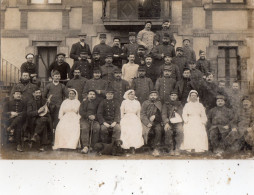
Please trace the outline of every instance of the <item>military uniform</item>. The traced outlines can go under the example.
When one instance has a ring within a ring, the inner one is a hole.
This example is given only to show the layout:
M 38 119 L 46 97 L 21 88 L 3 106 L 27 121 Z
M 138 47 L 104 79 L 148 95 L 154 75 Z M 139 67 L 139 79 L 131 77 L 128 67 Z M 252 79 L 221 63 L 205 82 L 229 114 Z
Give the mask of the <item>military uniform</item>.
M 181 80 L 180 70 L 179 69 L 177 65 L 170 63 L 172 64 L 164 64 L 160 67 L 159 71 L 160 69 L 160 76 L 163 77 L 163 72 L 165 68 L 165 67 L 171 70 L 171 76 L 169 76 L 177 81 Z
M 81 51 L 87 52 L 89 57 L 91 57 L 91 53 L 90 46 L 86 43 L 76 42 L 78 43 L 74 43 L 71 48 L 70 54 L 70 58 L 73 59 L 75 60 L 73 61 L 79 61 L 79 59 L 78 59 L 80 56 Z
M 183 70 L 187 65 L 187 60 L 185 56 L 175 56 L 174 58 L 173 56 L 172 63 L 173 64 L 175 64 L 179 69 L 181 77 L 182 79 Z
M 117 66 L 116 66 L 113 64 L 106 64 L 100 67 L 102 78 L 104 80 L 108 83 L 114 80 L 114 73 L 117 69 L 118 70 Z
M 25 62 L 21 65 L 21 76 L 23 72 L 27 72 L 30 74 L 28 75 L 34 74 L 38 74 L 37 66 L 33 63 Z
M 175 89 L 176 81 L 176 80 L 170 77 L 161 77 L 163 78 L 158 78 L 155 85 L 155 90 L 159 92 L 159 96 L 161 100 L 162 103 L 168 102 L 169 100 L 170 93 Z
M 113 46 L 112 49 L 113 60 L 112 64 L 113 64 L 119 68 L 122 68 L 122 59 L 124 58 L 124 54 L 122 49 L 117 46 Z M 115 55 L 118 55 L 118 57 L 113 56 Z
M 114 99 L 116 99 L 120 102 L 122 102 L 124 100 L 123 96 L 124 94 L 130 87 L 128 82 L 122 79 L 114 79 L 109 85 L 112 89 L 113 87 L 114 93 Z
M 155 35 L 152 31 L 148 31 L 144 29 L 140 31 L 137 35 L 137 42 L 140 46 L 141 45 L 147 46 L 147 50 L 146 52 L 148 55 L 151 51 L 154 45 L 154 39 Z
M 79 69 L 81 73 L 81 76 L 87 79 L 90 79 L 92 76 L 92 67 L 90 63 L 89 64 L 88 60 L 78 60 L 80 61 L 75 61 L 70 71 L 70 78 L 73 78 L 73 73 L 75 69 Z
M 200 70 L 203 74 L 204 75 L 205 75 L 209 72 L 212 72 L 210 61 L 209 61 L 206 59 L 199 59 L 196 64 L 196 69 Z
M 218 91 L 217 86 L 214 82 L 203 82 L 203 85 L 201 87 L 202 94 L 202 98 L 201 101 L 204 106 L 206 109 L 206 111 L 208 111 L 216 106 L 216 96 L 218 95 L 217 92 Z
M 152 89 L 153 91 L 153 83 L 151 79 L 146 77 L 137 77 L 139 78 L 134 78 L 132 82 L 132 87 L 135 91 L 135 95 L 137 96 L 138 100 L 140 102 L 141 106 L 143 102 L 148 99 L 149 94 Z
M 189 61 L 192 61 L 196 62 L 196 55 L 194 50 L 189 46 L 184 46 L 183 49 L 184 55 L 189 63 Z
M 13 87 L 10 94 L 10 100 L 13 100 L 13 95 L 15 92 L 16 91 L 21 91 L 22 93 L 22 100 L 26 103 L 28 100 L 33 98 L 33 94 L 34 90 L 38 87 L 37 86 L 29 82 L 24 82 L 21 80 L 20 82 L 13 86 Z
M 165 29 L 167 30 L 162 29 L 162 30 L 156 32 L 155 39 L 155 41 L 159 42 L 159 44 L 163 44 L 162 40 L 165 33 L 169 34 L 170 44 L 172 44 L 172 42 L 175 46 L 176 42 L 176 38 L 175 40 L 173 33 L 171 29 Z
M 119 122 L 120 124 L 120 104 L 118 100 L 114 99 L 111 100 L 105 99 L 101 101 L 98 108 L 97 115 L 99 122 L 101 126 L 101 130 L 100 134 L 101 140 L 103 143 L 108 143 L 110 142 L 109 138 L 109 131 L 112 130 L 113 132 L 112 136 L 112 140 L 111 142 L 113 142 L 120 139 L 120 134 L 121 132 Z M 108 128 L 103 124 L 104 122 L 108 123 L 110 125 L 114 122 L 118 123 L 112 128 Z
M 108 54 L 112 54 L 113 53 L 112 48 L 111 46 L 110 48 L 110 46 L 106 44 L 101 43 L 99 44 L 94 46 L 93 50 L 93 54 L 95 52 L 99 52 L 100 54 L 100 56 L 101 62 L 105 64 L 105 59 Z
M 135 58 L 134 63 L 140 65 L 140 66 L 144 66 L 145 64 L 145 56 L 141 55 L 140 56 L 137 52 L 135 55 Z
M 85 85 L 83 92 L 83 96 L 85 97 L 88 91 L 91 90 L 99 90 L 102 92 L 99 94 L 97 94 L 97 98 L 100 100 L 102 100 L 105 96 L 105 92 L 107 85 L 107 81 L 106 81 L 102 79 L 97 79 L 93 78 L 89 80 L 88 80 Z
M 81 103 L 83 99 L 83 95 L 82 97 L 84 87 L 88 79 L 84 78 L 85 77 L 81 77 L 77 79 L 75 78 L 74 78 L 69 81 L 68 82 L 66 85 L 67 88 L 71 88 L 75 89 L 78 93 L 78 98 Z
M 165 57 L 166 54 L 173 58 L 176 54 L 175 55 L 175 50 L 173 46 L 171 45 L 166 45 L 162 44 L 164 45 L 159 45 L 153 48 L 153 50 L 151 52 L 153 57 L 154 57 L 156 65 L 160 66 L 161 65 L 164 63 L 164 57 L 161 57 L 161 54 L 164 54 Z
M 231 89 L 230 91 L 229 89 L 227 93 L 230 100 L 230 103 L 235 114 L 239 111 L 241 103 L 241 101 L 243 97 L 243 93 L 239 90 L 235 90 Z
M 70 79 L 70 66 L 67 62 L 63 62 L 60 66 L 56 60 L 55 62 L 54 62 L 50 65 L 48 71 L 48 73 L 51 77 L 51 72 L 56 70 L 59 71 L 59 72 L 61 76 L 61 80 L 66 80 L 67 78 L 67 74 Z
M 135 42 L 136 43 L 131 43 L 125 44 L 123 48 L 124 56 L 127 60 L 127 56 L 128 57 L 130 53 L 135 54 L 136 53 L 138 48 L 138 44 Z
M 153 82 L 155 84 L 156 81 L 158 77 L 157 76 L 156 71 L 155 73 L 156 69 L 156 68 L 154 64 L 153 64 L 149 66 L 146 66 L 148 65 L 143 66 L 146 72 L 146 77 L 150 78 Z
M 184 106 L 187 101 L 187 98 L 189 94 L 190 91 L 192 90 L 196 90 L 196 88 L 195 84 L 191 79 L 183 78 L 182 80 L 178 81 L 177 82 L 175 87 L 175 91 L 177 92 L 179 100 L 182 102 L 182 106 L 183 104 Z

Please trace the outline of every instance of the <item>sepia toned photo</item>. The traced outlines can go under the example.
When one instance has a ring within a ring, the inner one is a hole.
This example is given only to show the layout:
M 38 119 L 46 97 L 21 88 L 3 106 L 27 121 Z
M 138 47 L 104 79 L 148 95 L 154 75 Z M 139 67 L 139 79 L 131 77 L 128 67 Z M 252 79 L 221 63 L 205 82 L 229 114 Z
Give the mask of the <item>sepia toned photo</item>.
M 1 0 L 1 64 L 0 69 L 1 159 L 46 160 L 120 160 L 203 159 L 254 159 L 254 45 L 254 0 Z

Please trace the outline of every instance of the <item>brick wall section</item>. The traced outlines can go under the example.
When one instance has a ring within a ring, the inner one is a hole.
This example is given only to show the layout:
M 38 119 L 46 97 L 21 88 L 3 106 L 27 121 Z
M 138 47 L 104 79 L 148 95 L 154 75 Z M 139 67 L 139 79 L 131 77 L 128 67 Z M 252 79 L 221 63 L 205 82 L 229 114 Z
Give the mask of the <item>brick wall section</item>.
M 93 4 L 92 0 L 83 0 L 82 6 L 83 4 L 82 11 L 82 24 L 92 24 L 93 22 Z
M 207 29 L 212 29 L 212 11 L 208 10 L 206 10 L 205 20 L 206 28 Z
M 28 14 L 28 12 L 26 11 L 21 11 L 21 17 L 20 21 L 21 23 L 20 28 L 23 29 L 27 29 Z
M 69 28 L 69 11 L 67 10 L 63 10 L 62 15 L 62 29 L 64 30 L 68 30 Z

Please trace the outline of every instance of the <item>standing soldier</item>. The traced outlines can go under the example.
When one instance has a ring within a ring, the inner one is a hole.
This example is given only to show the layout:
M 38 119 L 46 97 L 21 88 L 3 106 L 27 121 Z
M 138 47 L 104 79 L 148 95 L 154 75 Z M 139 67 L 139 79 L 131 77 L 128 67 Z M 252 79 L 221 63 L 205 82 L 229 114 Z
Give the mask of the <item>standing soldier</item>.
M 232 86 L 231 90 L 228 91 L 228 94 L 231 101 L 230 100 L 232 108 L 235 114 L 238 112 L 240 107 L 242 98 L 243 98 L 243 94 L 240 89 L 239 83 L 236 81 L 235 80 L 232 84 Z
M 158 156 L 159 152 L 158 148 L 161 144 L 162 130 L 161 122 L 162 122 L 161 114 L 162 108 L 162 104 L 160 100 L 159 99 L 158 92 L 156 91 L 151 91 L 148 100 L 144 101 L 141 108 L 141 113 L 140 115 L 143 128 L 143 132 L 144 144 L 148 144 L 148 137 L 149 131 L 154 131 L 155 135 L 153 141 L 152 139 L 151 144 L 153 151 L 153 155 Z
M 158 78 L 155 85 L 155 89 L 159 92 L 159 96 L 161 100 L 162 104 L 169 101 L 170 93 L 175 89 L 176 81 L 173 77 L 172 79 L 172 69 L 169 67 L 165 66 L 164 70 L 163 71 L 163 76 L 162 78 Z
M 137 52 L 135 54 L 135 59 L 134 63 L 137 64 L 141 66 L 145 65 L 145 57 L 146 53 L 145 48 L 143 45 L 139 45 L 138 48 Z
M 100 54 L 100 58 L 103 64 L 104 62 L 105 64 L 105 59 L 108 54 L 112 54 L 113 52 L 112 53 L 112 49 L 108 44 L 107 46 L 106 41 L 107 39 L 106 34 L 100 34 L 99 38 L 100 40 L 100 44 L 94 46 L 93 50 L 93 54 L 95 52 L 99 52 Z
M 132 83 L 132 87 L 135 91 L 136 97 L 137 95 L 138 100 L 142 106 L 142 104 L 148 98 L 150 91 L 152 91 L 154 87 L 151 79 L 146 77 L 145 75 L 146 73 L 144 67 L 141 67 L 141 65 L 138 69 L 138 77 L 133 79 Z
M 204 76 L 207 75 L 208 72 L 212 72 L 210 61 L 206 59 L 206 55 L 205 51 L 201 50 L 200 49 L 199 54 L 200 57 L 197 62 L 197 66 L 196 68 L 202 72 Z
M 177 47 L 176 50 L 176 55 L 177 56 L 173 57 L 172 62 L 174 64 L 177 66 L 178 66 L 180 73 L 181 76 L 183 72 L 183 70 L 187 65 L 187 60 L 183 53 L 183 48 L 181 47 Z
M 163 37 L 165 33 L 169 34 L 170 44 L 174 47 L 176 43 L 176 41 L 173 34 L 172 30 L 170 28 L 170 21 L 168 20 L 164 20 L 162 24 L 162 30 L 156 32 L 155 39 L 155 43 L 156 45 L 163 44 Z
M 155 34 L 151 31 L 152 23 L 151 21 L 146 21 L 145 24 L 145 28 L 138 33 L 137 38 L 137 42 L 139 45 L 143 45 L 145 48 L 146 50 L 147 48 L 146 54 L 149 54 L 151 51 L 154 45 L 154 40 Z
M 118 37 L 114 37 L 113 42 L 112 50 L 113 54 L 113 64 L 119 68 L 122 68 L 122 60 L 124 56 L 124 53 L 122 49 L 121 50 L 120 38 Z
M 192 49 L 190 45 L 190 40 L 187 38 L 186 37 L 183 41 L 183 51 L 184 55 L 189 63 L 189 61 L 193 61 L 196 62 L 196 55 L 194 49 L 193 51 L 193 47 Z
M 107 55 L 105 60 L 106 64 L 100 67 L 102 79 L 106 81 L 107 81 L 107 83 L 111 82 L 114 78 L 114 71 L 118 69 L 117 66 L 116 67 L 113 63 L 112 65 L 113 57 L 112 59 L 112 54 L 108 54 L 110 55 Z
M 123 97 L 124 93 L 130 88 L 129 83 L 125 80 L 122 79 L 122 73 L 121 69 L 118 69 L 114 71 L 114 80 L 109 84 L 112 89 L 113 87 L 114 93 L 114 98 L 118 100 L 121 103 L 122 102 L 124 98 Z
M 149 55 L 149 54 L 145 56 L 145 65 L 144 67 L 146 71 L 146 77 L 150 78 L 153 82 L 155 84 L 157 77 L 155 64 L 153 63 L 153 59 L 151 55 Z
M 94 51 L 92 55 L 92 59 L 91 66 L 93 71 L 94 68 L 98 68 L 97 69 L 101 66 L 105 64 L 105 61 L 102 61 L 100 57 L 100 52 L 98 51 Z
M 159 72 L 160 72 L 159 76 L 163 76 L 164 69 L 165 67 L 169 67 L 171 70 L 172 71 L 171 78 L 176 79 L 174 80 L 179 81 L 181 78 L 180 71 L 177 65 L 176 65 L 172 63 L 172 59 L 171 55 L 167 54 L 165 54 L 164 59 L 164 64 L 160 67 Z
M 86 33 L 80 33 L 79 35 L 80 41 L 76 43 L 73 44 L 71 48 L 70 57 L 70 58 L 74 60 L 74 62 L 77 61 L 81 60 L 81 56 L 80 55 L 81 51 L 84 51 L 88 53 L 88 59 L 92 58 L 91 57 L 91 51 L 89 45 L 86 43 L 85 42 L 87 35 Z
M 124 55 L 125 58 L 127 59 L 130 53 L 134 54 L 136 53 L 138 48 L 138 44 L 136 42 L 136 33 L 134 32 L 129 32 L 129 43 L 124 45 L 123 49 Z
M 97 113 L 98 119 L 99 122 L 101 126 L 101 130 L 100 135 L 102 143 L 114 143 L 115 141 L 120 139 L 120 132 L 121 134 L 120 125 L 120 104 L 118 100 L 114 99 L 114 91 L 110 88 L 109 87 L 106 91 L 106 99 L 102 100 L 99 105 Z M 110 133 L 111 130 L 112 134 L 112 137 L 109 137 Z
M 73 78 L 73 73 L 75 69 L 79 69 L 81 73 L 81 76 L 87 79 L 90 79 L 92 75 L 92 69 L 91 65 L 87 59 L 88 55 L 88 53 L 87 52 L 81 51 L 80 54 L 81 59 L 79 61 L 75 61 L 71 69 L 70 74 L 70 78 Z
M 74 75 L 73 79 L 69 80 L 66 85 L 67 88 L 71 89 L 75 89 L 78 93 L 78 98 L 81 103 L 83 100 L 82 94 L 83 92 L 84 87 L 88 79 L 81 76 L 81 73 L 80 68 L 75 68 L 73 73 Z

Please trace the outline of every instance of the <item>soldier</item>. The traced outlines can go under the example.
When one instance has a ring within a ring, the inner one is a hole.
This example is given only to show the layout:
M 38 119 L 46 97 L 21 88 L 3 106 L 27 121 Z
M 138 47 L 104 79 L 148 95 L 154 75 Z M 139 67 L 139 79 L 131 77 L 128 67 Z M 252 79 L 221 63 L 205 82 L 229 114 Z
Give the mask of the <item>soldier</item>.
M 80 136 L 81 146 L 82 148 L 81 153 L 85 153 L 84 154 L 88 153 L 89 149 L 95 145 L 99 140 L 100 125 L 99 123 L 96 115 L 99 103 L 98 99 L 96 97 L 96 92 L 93 90 L 89 90 L 87 93 L 87 99 L 82 102 L 80 106 L 79 113 L 81 115 L 80 124 L 80 128 L 81 132 Z M 91 140 L 91 144 L 90 142 L 89 140 Z M 89 137 L 92 136 L 91 138 Z
M 162 118 L 164 126 L 165 134 L 165 144 L 169 151 L 170 151 L 170 155 L 179 155 L 180 153 L 180 147 L 183 141 L 183 125 L 181 119 L 180 121 L 182 115 L 183 109 L 181 102 L 177 100 L 178 98 L 177 92 L 173 91 L 170 94 L 170 100 L 167 102 L 163 104 L 162 111 Z M 176 115 L 178 115 L 178 119 L 177 121 Z
M 20 82 L 13 86 L 13 87 L 10 94 L 10 100 L 13 100 L 13 95 L 17 90 L 22 92 L 22 99 L 26 104 L 29 99 L 32 99 L 33 95 L 32 94 L 35 88 L 37 88 L 37 86 L 31 83 L 30 80 L 29 73 L 27 72 L 23 72 L 20 79 Z
M 194 61 L 190 61 L 187 63 L 189 68 L 190 68 L 191 74 L 191 79 L 198 82 L 198 81 L 202 80 L 203 76 L 203 73 L 196 68 L 196 62 Z
M 162 103 L 163 105 L 166 101 L 167 103 L 169 100 L 170 93 L 175 89 L 176 84 L 176 80 L 173 78 L 172 77 L 172 69 L 170 67 L 166 66 L 165 67 L 163 71 L 163 77 L 157 79 L 155 86 L 155 89 L 159 92 L 159 96 Z
M 164 69 L 165 67 L 169 67 L 171 69 L 172 75 L 171 73 L 171 78 L 176 79 L 174 80 L 179 81 L 181 78 L 180 71 L 177 65 L 176 65 L 172 63 L 172 59 L 171 55 L 167 54 L 165 54 L 164 59 L 164 64 L 160 67 L 159 71 L 160 69 L 160 73 L 159 76 L 163 76 Z
M 239 83 L 236 81 L 235 80 L 232 84 L 232 88 L 229 90 L 228 91 L 228 97 L 229 95 L 231 105 L 234 112 L 236 114 L 239 110 L 241 103 L 242 97 L 243 99 L 243 94 L 240 89 Z
M 94 69 L 93 74 L 93 78 L 87 81 L 84 88 L 83 93 L 83 97 L 86 98 L 88 91 L 93 90 L 97 92 L 96 97 L 100 102 L 105 96 L 105 90 L 107 86 L 107 81 L 101 79 L 101 73 L 100 69 Z
M 122 78 L 130 83 L 128 84 L 131 85 L 134 78 L 138 76 L 138 69 L 139 65 L 135 63 L 135 55 L 133 54 L 129 54 L 128 58 L 129 62 L 128 63 L 123 65 L 122 70 Z
M 61 75 L 61 79 L 63 80 L 65 80 L 60 83 L 66 84 L 67 82 L 67 78 L 70 78 L 70 65 L 68 63 L 63 60 L 65 60 L 65 56 L 67 56 L 63 53 L 58 53 L 56 56 L 56 61 L 55 61 L 50 65 L 48 71 L 48 75 L 49 73 L 50 77 L 52 72 L 57 70 L 60 74 Z
M 196 55 L 194 49 L 193 51 L 193 47 L 192 49 L 190 45 L 190 40 L 187 38 L 186 37 L 183 41 L 183 51 L 185 58 L 186 56 L 187 61 L 192 61 L 196 62 Z
M 93 58 L 92 59 L 91 66 L 93 71 L 94 68 L 98 68 L 97 69 L 101 66 L 105 64 L 105 61 L 102 61 L 100 57 L 100 52 L 98 51 L 94 51 L 92 55 Z
M 184 106 L 187 101 L 187 98 L 191 90 L 195 90 L 195 83 L 191 80 L 190 75 L 191 77 L 191 73 L 189 68 L 184 68 L 183 73 L 183 78 L 179 81 L 177 81 L 175 89 L 178 95 L 179 100 L 182 102 L 182 106 L 183 104 Z
M 138 69 L 138 77 L 133 79 L 132 83 L 132 87 L 135 91 L 136 96 L 137 96 L 138 100 L 142 106 L 143 101 L 144 102 L 148 98 L 150 91 L 152 91 L 154 88 L 153 83 L 151 79 L 146 77 L 145 75 L 146 73 L 144 67 L 141 67 L 141 65 Z
M 112 65 L 113 57 L 112 59 L 112 54 L 109 54 L 107 55 L 105 60 L 106 64 L 100 67 L 102 79 L 106 81 L 107 81 L 107 83 L 111 82 L 113 80 L 114 76 L 114 71 L 118 69 L 117 66 L 116 67 L 113 63 Z
M 170 28 L 170 21 L 168 20 L 164 20 L 162 24 L 162 30 L 156 32 L 155 39 L 155 43 L 156 45 L 163 44 L 163 37 L 165 33 L 169 34 L 169 40 L 171 41 L 169 41 L 172 46 L 174 47 L 176 43 L 176 41 L 173 34 L 172 30 Z
M 206 59 L 206 55 L 205 51 L 201 50 L 200 49 L 199 54 L 200 58 L 198 59 L 196 68 L 202 72 L 204 76 L 207 75 L 208 72 L 212 72 L 210 61 Z
M 123 96 L 126 91 L 130 88 L 129 83 L 125 80 L 122 79 L 122 71 L 119 69 L 118 69 L 114 71 L 114 80 L 109 84 L 112 89 L 113 87 L 114 93 L 114 99 L 116 99 L 121 103 L 123 100 Z
M 183 70 L 187 65 L 187 60 L 183 53 L 183 48 L 181 47 L 177 47 L 176 50 L 176 55 L 177 56 L 173 57 L 172 62 L 174 64 L 177 66 L 178 66 L 180 73 L 181 76 L 183 72 Z
M 146 53 L 145 48 L 143 45 L 139 45 L 136 53 L 135 54 L 135 59 L 134 63 L 139 65 L 141 66 L 145 65 L 145 57 Z
M 153 62 L 153 60 L 152 56 L 148 54 L 148 55 L 145 56 L 145 65 L 144 67 L 146 71 L 146 77 L 150 78 L 153 82 L 155 84 L 157 77 L 155 70 L 156 72 L 156 68 Z
M 17 151 L 21 152 L 23 151 L 21 143 L 22 135 L 22 129 L 23 123 L 25 119 L 26 113 L 26 105 L 22 99 L 22 92 L 17 88 L 18 89 L 14 89 L 12 94 L 13 98 L 4 105 L 3 112 L 3 122 L 6 123 L 7 128 L 7 132 L 9 136 L 8 138 L 10 142 L 14 141 L 13 136 L 14 136 L 17 145 L 16 148 Z
M 78 68 L 80 70 L 81 74 L 81 76 L 87 79 L 90 79 L 92 75 L 92 67 L 90 63 L 89 63 L 87 59 L 88 55 L 88 53 L 83 51 L 80 52 L 80 58 L 82 58 L 78 61 L 75 61 L 70 71 L 70 79 L 72 79 L 74 75 L 73 74 L 74 70 Z
M 233 146 L 232 143 L 230 146 L 226 139 L 229 134 L 230 136 L 230 132 L 237 133 L 236 125 L 234 123 L 234 115 L 231 109 L 225 107 L 225 97 L 222 95 L 218 95 L 216 98 L 216 104 L 217 106 L 211 109 L 208 113 L 208 129 L 211 146 L 213 152 L 219 155 L 220 155 L 226 150 Z
M 217 94 L 219 95 L 223 95 L 225 98 L 225 106 L 229 108 L 232 108 L 229 96 L 228 95 L 228 89 L 226 88 L 226 84 L 225 80 L 220 80 L 218 81 Z
M 159 152 L 158 148 L 161 144 L 162 130 L 161 122 L 162 122 L 161 114 L 162 108 L 162 104 L 159 100 L 158 92 L 156 91 L 151 91 L 149 95 L 149 99 L 143 102 L 141 109 L 141 113 L 140 115 L 143 128 L 143 132 L 144 144 L 148 144 L 148 137 L 149 131 L 154 131 L 155 136 L 151 142 L 151 144 L 153 151 L 153 155 L 158 156 Z
M 147 49 L 146 54 L 149 54 L 151 51 L 154 45 L 154 40 L 155 34 L 151 31 L 152 23 L 151 21 L 146 21 L 145 24 L 145 28 L 138 33 L 137 38 L 137 43 L 140 45 L 142 45 Z
M 122 60 L 124 57 L 124 53 L 120 46 L 121 46 L 120 42 L 120 38 L 118 37 L 114 37 L 113 42 L 112 50 L 113 54 L 113 64 L 119 68 L 122 68 Z
M 74 78 L 68 81 L 68 83 L 66 85 L 67 88 L 74 89 L 78 92 L 78 98 L 81 103 L 83 101 L 83 97 L 82 95 L 84 87 L 88 79 L 81 76 L 81 73 L 80 68 L 76 67 L 74 70 L 73 75 L 74 73 Z
M 138 44 L 136 42 L 136 33 L 134 32 L 129 32 L 129 43 L 124 45 L 123 49 L 124 55 L 125 58 L 127 59 L 130 53 L 134 54 L 136 53 L 138 48 Z
M 108 44 L 107 46 L 106 41 L 107 39 L 106 34 L 100 34 L 99 38 L 100 40 L 100 44 L 94 46 L 93 50 L 93 54 L 95 52 L 99 52 L 100 54 L 100 58 L 103 64 L 104 62 L 105 64 L 105 59 L 108 54 L 112 54 L 113 52 L 112 53 L 112 49 Z
M 31 82 L 39 87 L 40 87 L 41 84 L 40 79 L 39 81 L 37 77 L 38 73 L 38 68 L 33 62 L 34 58 L 34 54 L 30 53 L 26 55 L 27 62 L 24 62 L 21 66 L 21 75 L 24 72 L 28 72 L 31 79 Z
M 81 56 L 80 55 L 81 51 L 87 52 L 88 54 L 88 58 L 90 61 L 91 55 L 91 53 L 90 46 L 86 43 L 85 42 L 87 35 L 86 33 L 81 33 L 77 36 L 79 36 L 80 40 L 79 42 L 73 44 L 71 48 L 70 54 L 70 58 L 74 60 L 74 62 L 77 61 L 81 60 Z
M 109 87 L 106 91 L 106 99 L 102 100 L 99 105 L 97 113 L 98 120 L 101 126 L 101 130 L 100 135 L 102 143 L 112 143 L 115 141 L 120 139 L 120 132 L 121 134 L 120 125 L 120 104 L 118 100 L 114 99 L 114 90 Z M 112 137 L 109 137 L 110 134 L 110 130 L 112 133 Z
M 49 112 L 48 112 L 46 107 L 44 105 L 46 104 L 47 100 L 43 98 L 42 97 L 41 90 L 36 88 L 33 94 L 34 97 L 28 102 L 27 109 L 27 115 L 30 119 L 31 118 L 29 126 L 30 125 L 34 131 L 34 132 L 32 136 L 31 141 L 36 142 L 38 137 L 39 137 L 40 142 L 40 146 L 39 151 L 41 151 L 41 152 L 45 151 L 45 147 L 48 143 L 48 131 L 51 132 L 52 130 L 52 123 Z M 42 116 L 39 116 L 43 113 L 43 114 L 46 114 Z

